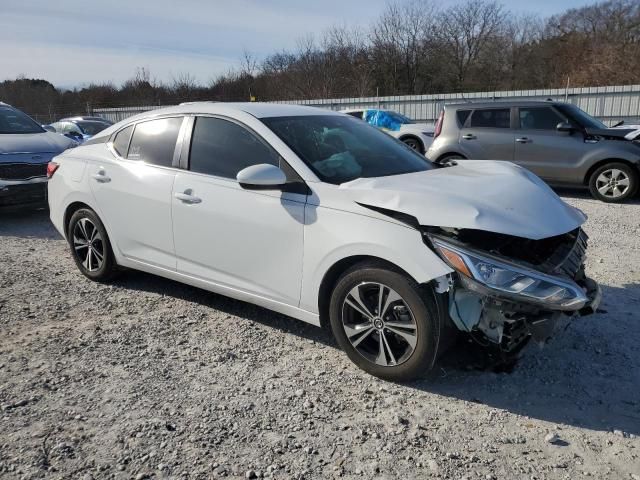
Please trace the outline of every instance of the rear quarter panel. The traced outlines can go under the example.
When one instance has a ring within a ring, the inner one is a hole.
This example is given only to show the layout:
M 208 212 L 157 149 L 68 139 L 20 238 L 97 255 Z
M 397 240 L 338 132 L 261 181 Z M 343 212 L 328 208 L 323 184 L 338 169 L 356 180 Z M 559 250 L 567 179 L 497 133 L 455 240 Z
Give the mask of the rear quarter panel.
M 107 152 L 106 145 L 100 144 L 68 150 L 62 154 L 52 159 L 52 161 L 58 163 L 59 167 L 48 183 L 48 200 L 50 211 L 50 219 L 58 231 L 65 237 L 64 224 L 64 216 L 67 209 L 73 202 L 80 202 L 89 206 L 101 216 L 87 180 L 87 164 L 89 159 L 99 159 L 101 153 Z

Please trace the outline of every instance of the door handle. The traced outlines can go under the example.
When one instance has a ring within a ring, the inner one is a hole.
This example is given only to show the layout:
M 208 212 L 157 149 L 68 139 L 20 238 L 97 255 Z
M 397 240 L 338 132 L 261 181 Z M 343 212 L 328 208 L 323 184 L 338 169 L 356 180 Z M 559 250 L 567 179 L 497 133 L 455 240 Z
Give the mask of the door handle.
M 107 183 L 111 181 L 111 178 L 107 176 L 104 170 L 99 170 L 98 173 L 92 175 L 92 179 L 93 178 L 100 183 Z
M 475 135 L 471 134 L 464 134 L 462 137 L 463 139 L 468 140 L 476 139 L 477 137 Z
M 197 204 L 202 202 L 202 199 L 191 194 L 191 190 L 187 190 L 183 193 L 177 192 L 173 195 L 177 199 L 187 204 Z
M 526 137 L 519 137 L 521 138 L 516 138 L 516 140 L 515 141 L 519 143 L 531 143 L 532 141 L 532 140 Z

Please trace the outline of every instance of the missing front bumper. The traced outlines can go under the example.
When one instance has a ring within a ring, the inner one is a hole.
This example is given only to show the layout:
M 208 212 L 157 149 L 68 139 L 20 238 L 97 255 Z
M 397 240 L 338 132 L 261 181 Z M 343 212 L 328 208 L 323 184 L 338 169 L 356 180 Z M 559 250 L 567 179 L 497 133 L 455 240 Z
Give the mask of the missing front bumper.
M 503 352 L 516 352 L 532 339 L 539 343 L 545 343 L 577 315 L 583 316 L 596 312 L 602 297 L 601 290 L 597 283 L 590 279 L 586 279 L 581 283 L 590 301 L 579 310 L 569 311 L 546 310 L 538 305 L 501 298 L 497 296 L 467 290 L 459 285 L 453 287 L 449 292 L 449 315 L 452 321 L 459 330 L 470 333 L 474 338 L 482 343 L 498 345 Z
M 596 312 L 602 300 L 602 291 L 600 286 L 593 280 L 587 277 L 585 281 L 585 286 L 587 290 L 587 295 L 589 299 L 589 303 L 588 303 L 582 308 L 578 312 L 579 316 L 584 316 L 592 314 Z

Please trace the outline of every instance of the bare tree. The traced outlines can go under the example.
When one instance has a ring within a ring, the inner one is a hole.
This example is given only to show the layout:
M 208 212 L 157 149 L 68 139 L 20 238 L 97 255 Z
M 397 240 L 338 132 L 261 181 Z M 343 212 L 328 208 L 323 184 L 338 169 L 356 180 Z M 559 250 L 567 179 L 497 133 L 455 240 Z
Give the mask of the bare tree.
M 426 72 L 429 61 L 430 48 L 433 44 L 433 36 L 438 10 L 435 4 L 429 0 L 409 0 L 402 3 L 390 3 L 372 29 L 371 34 L 372 47 L 376 61 L 383 71 L 382 76 L 386 89 L 398 92 L 402 91 L 410 94 L 417 93 L 420 87 L 419 80 Z
M 494 40 L 502 34 L 505 20 L 505 13 L 501 5 L 493 1 L 473 0 L 468 0 L 464 3 L 455 5 L 446 10 L 440 17 L 440 28 L 439 33 L 445 52 L 449 57 L 453 70 L 455 85 L 458 89 L 464 87 L 471 69 Z
M 189 99 L 196 91 L 198 87 L 198 84 L 195 77 L 187 72 L 183 72 L 173 77 L 172 82 L 171 88 L 173 92 L 177 99 Z

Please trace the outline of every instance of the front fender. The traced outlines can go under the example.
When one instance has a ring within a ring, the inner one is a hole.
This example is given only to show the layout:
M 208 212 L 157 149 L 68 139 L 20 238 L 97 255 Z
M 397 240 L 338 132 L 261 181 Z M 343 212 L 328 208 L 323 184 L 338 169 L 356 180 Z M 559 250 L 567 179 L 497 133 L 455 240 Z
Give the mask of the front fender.
M 619 141 L 613 140 L 605 140 L 596 148 L 588 152 L 579 162 L 576 171 L 585 172 L 589 171 L 594 165 L 606 160 L 614 161 L 619 160 L 625 161 L 640 167 L 640 147 L 632 142 Z M 588 177 L 583 180 L 588 181 Z
M 424 283 L 444 275 L 453 271 L 435 253 L 424 244 L 421 233 L 414 228 L 368 216 L 329 208 L 313 207 L 316 215 L 307 215 L 314 219 L 305 225 L 305 233 L 303 273 L 300 308 L 311 312 L 318 313 L 320 286 L 326 274 L 335 264 L 347 258 L 363 256 L 377 258 L 390 263 L 403 270 L 418 283 Z

